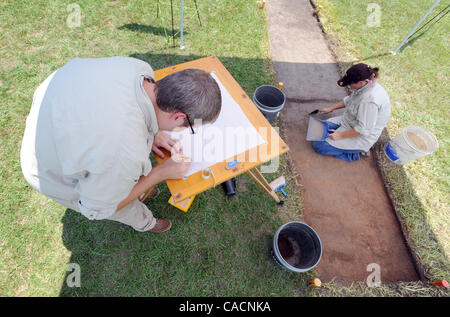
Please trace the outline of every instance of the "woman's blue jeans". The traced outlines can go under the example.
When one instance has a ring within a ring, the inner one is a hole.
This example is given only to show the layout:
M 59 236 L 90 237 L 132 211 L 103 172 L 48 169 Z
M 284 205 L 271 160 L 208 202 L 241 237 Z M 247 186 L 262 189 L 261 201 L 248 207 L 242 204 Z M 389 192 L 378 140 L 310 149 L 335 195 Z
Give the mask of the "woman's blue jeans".
M 324 155 L 332 156 L 349 162 L 354 161 L 360 160 L 360 153 L 364 150 L 346 150 L 337 148 L 331 145 L 325 141 L 313 141 L 313 147 L 317 153 Z M 329 128 L 334 130 L 339 128 L 339 125 L 329 122 L 328 121 Z

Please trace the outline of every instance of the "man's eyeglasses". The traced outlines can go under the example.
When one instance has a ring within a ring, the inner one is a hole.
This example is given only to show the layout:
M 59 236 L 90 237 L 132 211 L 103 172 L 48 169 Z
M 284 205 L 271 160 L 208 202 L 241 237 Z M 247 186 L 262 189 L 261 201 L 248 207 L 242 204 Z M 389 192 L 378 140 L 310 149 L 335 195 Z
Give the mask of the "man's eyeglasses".
M 191 123 L 188 115 L 186 113 L 186 117 L 191 130 L 192 134 L 195 134 L 195 132 Z

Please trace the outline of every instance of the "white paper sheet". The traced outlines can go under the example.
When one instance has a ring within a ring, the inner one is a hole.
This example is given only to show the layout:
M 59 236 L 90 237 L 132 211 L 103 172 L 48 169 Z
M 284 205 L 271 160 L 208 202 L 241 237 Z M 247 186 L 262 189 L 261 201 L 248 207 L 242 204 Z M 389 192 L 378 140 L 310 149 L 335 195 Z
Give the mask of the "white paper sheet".
M 172 131 L 168 132 L 172 137 L 180 140 L 183 147 L 183 154 L 192 158 L 192 163 L 186 176 L 188 176 L 224 160 L 230 159 L 236 155 L 258 146 L 258 145 L 267 143 L 253 126 L 240 107 L 225 88 L 217 77 L 214 72 L 210 74 L 217 82 L 221 91 L 222 97 L 222 107 L 218 118 L 213 124 L 207 124 L 194 128 L 196 134 L 193 134 L 189 128 L 176 132 Z

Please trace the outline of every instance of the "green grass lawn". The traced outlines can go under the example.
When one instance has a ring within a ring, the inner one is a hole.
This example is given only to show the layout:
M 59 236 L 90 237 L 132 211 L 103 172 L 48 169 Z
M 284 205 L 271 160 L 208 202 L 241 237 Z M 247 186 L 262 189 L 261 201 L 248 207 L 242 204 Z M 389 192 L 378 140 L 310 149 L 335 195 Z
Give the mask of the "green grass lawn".
M 434 1 L 416 1 L 402 0 L 394 1 L 314 0 L 315 4 L 323 7 L 320 13 L 320 18 L 328 37 L 333 44 L 339 63 L 344 71 L 353 61 L 361 61 L 381 68 L 379 81 L 386 89 L 391 99 L 392 114 L 388 127 L 389 135 L 394 138 L 404 128 L 411 125 L 418 125 L 427 129 L 435 135 L 439 142 L 439 149 L 433 154 L 399 167 L 385 160 L 383 164 L 398 207 L 409 234 L 416 247 L 414 252 L 423 265 L 427 279 L 449 279 L 450 275 L 449 257 L 450 253 L 450 218 L 449 137 L 450 127 L 448 123 L 450 112 L 448 100 L 450 87 L 448 83 L 449 63 L 448 37 L 450 25 L 448 15 L 435 24 L 430 24 L 415 35 L 407 46 L 395 56 L 390 55 Z M 380 26 L 368 27 L 367 19 L 373 12 L 367 9 L 369 3 L 379 4 L 381 11 Z M 427 19 L 431 18 L 448 4 L 444 0 Z
M 22 135 L 35 88 L 52 72 L 74 57 L 132 56 L 146 60 L 156 69 L 215 54 L 250 96 L 259 85 L 273 83 L 274 78 L 269 58 L 267 33 L 264 13 L 254 1 L 226 0 L 198 1 L 203 27 L 199 25 L 193 1 L 185 1 L 185 50 L 179 50 L 179 35 L 176 36 L 176 48 L 172 48 L 170 9 L 170 1 L 160 1 L 160 17 L 156 18 L 156 1 L 80 1 L 75 2 L 81 7 L 81 27 L 69 28 L 66 22 L 71 11 L 66 8 L 74 1 L 9 1 L 0 3 L 0 99 L 0 158 L 0 296 L 72 296 L 95 295 L 128 296 L 304 296 L 310 294 L 307 287 L 308 274 L 300 275 L 278 269 L 269 258 L 268 247 L 277 228 L 288 220 L 301 219 L 298 200 L 290 200 L 284 207 L 278 207 L 246 174 L 237 178 L 237 196 L 230 198 L 225 197 L 220 186 L 197 196 L 189 212 L 185 214 L 166 203 L 170 195 L 165 184 L 160 184 L 161 195 L 148 204 L 157 217 L 167 217 L 173 221 L 172 230 L 161 235 L 139 233 L 124 225 L 109 221 L 91 222 L 76 212 L 68 210 L 31 189 L 22 177 L 19 158 Z M 67 263 L 78 263 L 81 269 L 81 288 L 71 288 L 65 284 Z M 267 175 L 269 180 L 283 173 L 288 174 L 286 160 L 282 157 L 280 170 L 273 175 Z M 288 195 L 297 196 L 294 177 L 289 176 Z M 179 23 L 179 2 L 174 1 L 176 30 Z

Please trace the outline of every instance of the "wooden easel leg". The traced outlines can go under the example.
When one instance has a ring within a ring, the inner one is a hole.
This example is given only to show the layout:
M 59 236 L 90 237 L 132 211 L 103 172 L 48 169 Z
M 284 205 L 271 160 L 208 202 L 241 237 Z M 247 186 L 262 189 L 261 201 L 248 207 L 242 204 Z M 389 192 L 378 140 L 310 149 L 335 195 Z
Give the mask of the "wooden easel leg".
M 282 203 L 281 202 L 279 198 L 270 186 L 270 185 L 264 177 L 257 168 L 252 168 L 247 172 L 250 177 L 267 193 L 278 203 Z
M 151 187 L 150 187 L 139 200 L 142 202 L 144 202 L 148 197 L 152 191 L 155 187 L 155 186 Z

